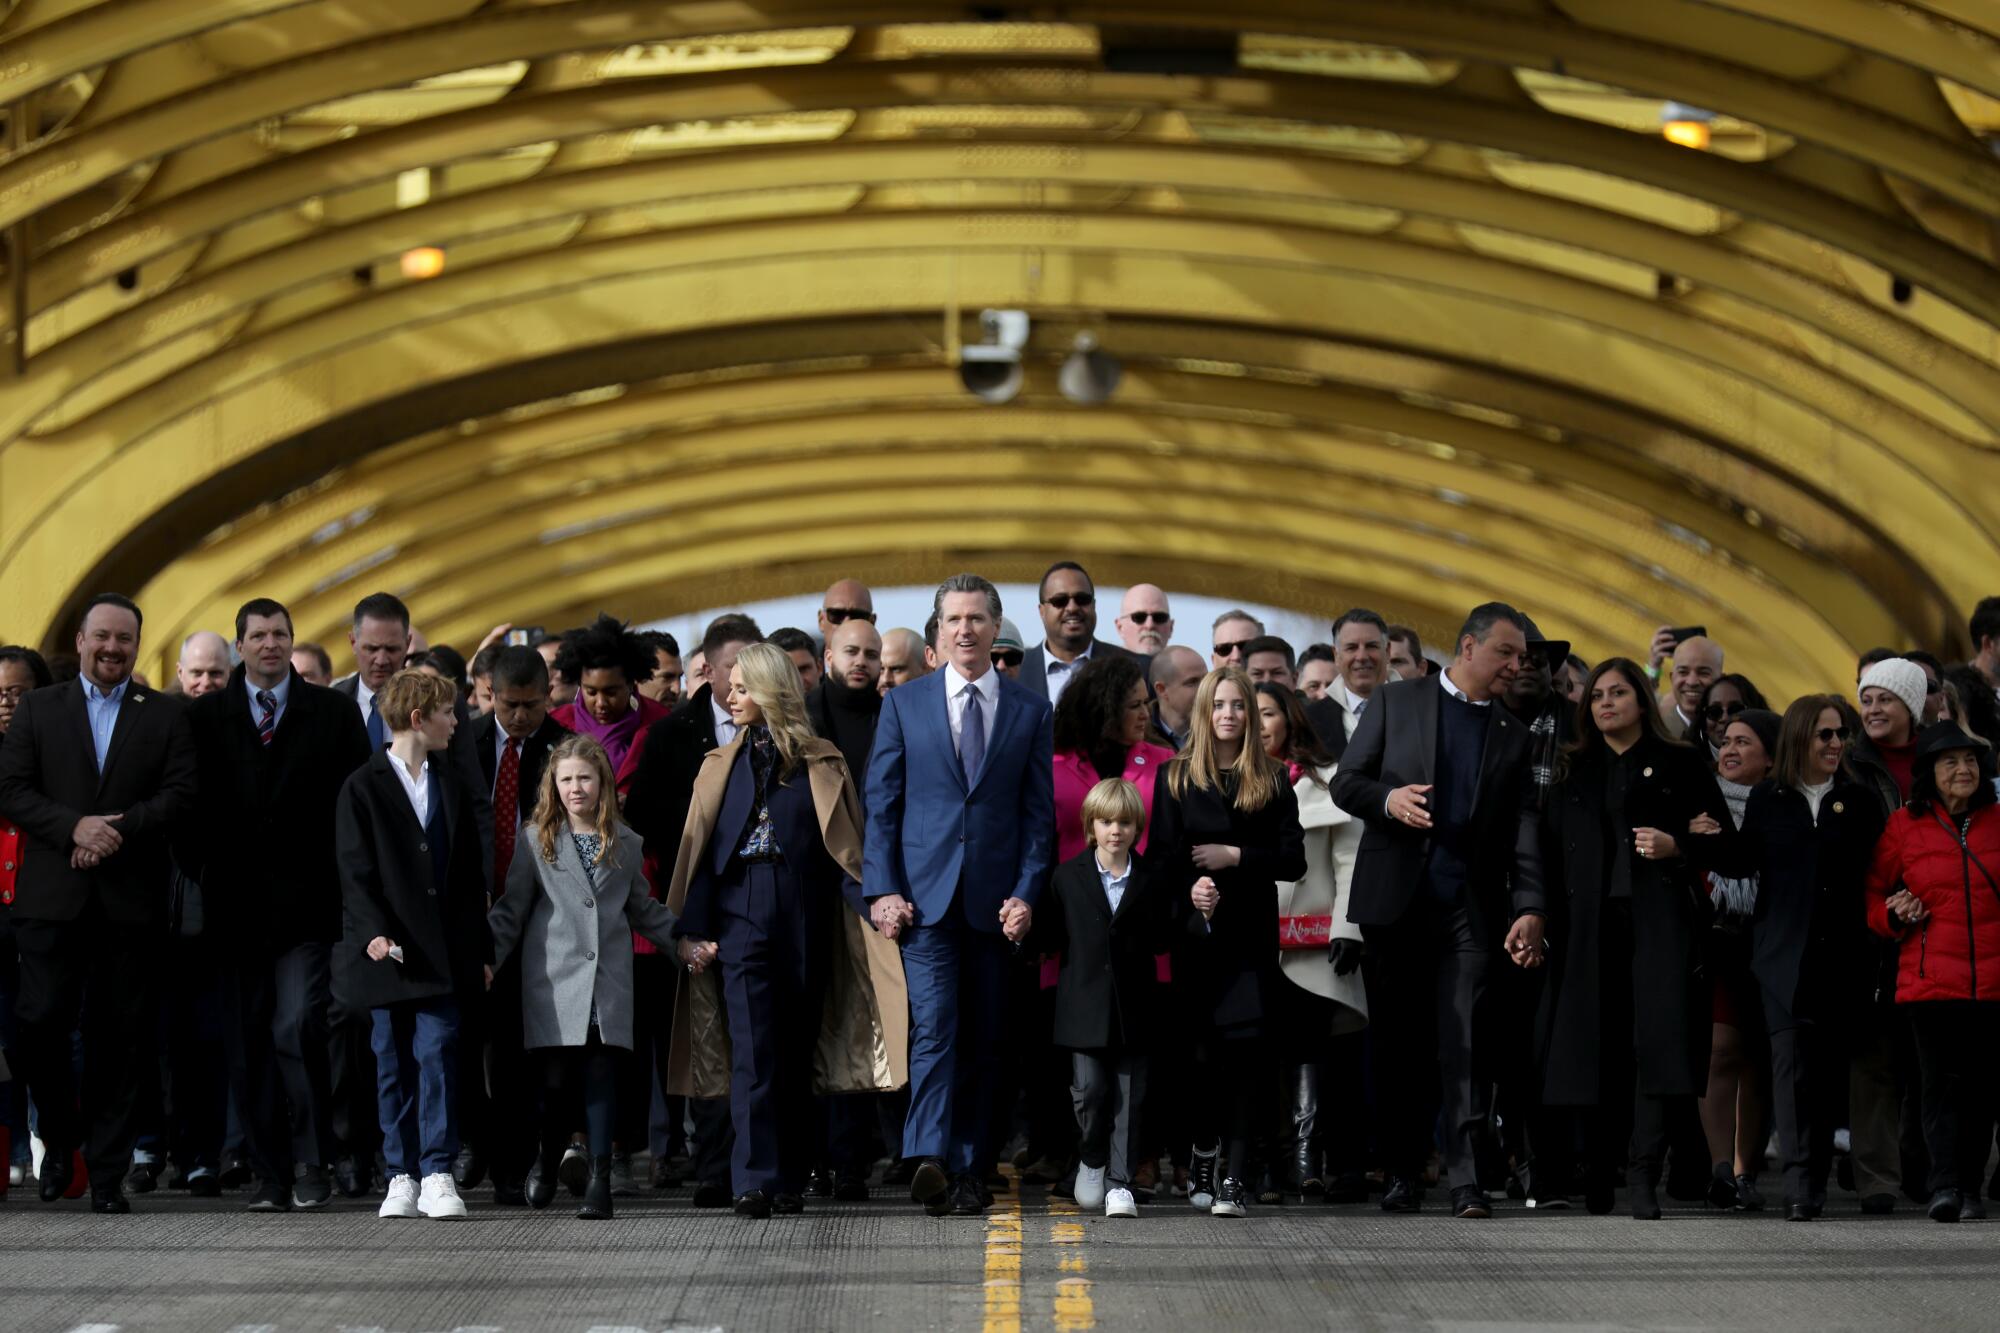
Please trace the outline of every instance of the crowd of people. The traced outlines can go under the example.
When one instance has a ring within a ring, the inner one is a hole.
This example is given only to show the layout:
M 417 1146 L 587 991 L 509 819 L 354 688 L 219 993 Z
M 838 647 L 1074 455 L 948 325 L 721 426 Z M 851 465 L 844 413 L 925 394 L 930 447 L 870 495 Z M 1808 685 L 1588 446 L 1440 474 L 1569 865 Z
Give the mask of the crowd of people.
M 1941 1223 L 1985 1216 L 2000 1121 L 2000 597 L 1973 610 L 1967 662 L 1881 647 L 1859 658 L 1854 692 L 1771 701 L 1700 627 L 1662 628 L 1641 658 L 1586 662 L 1511 605 L 1479 605 L 1442 652 L 1359 607 L 1300 650 L 1239 609 L 1215 619 L 1207 655 L 1178 644 L 1166 592 L 1132 586 L 1105 641 L 1090 573 L 1063 560 L 1038 585 L 1042 641 L 1028 648 L 991 582 L 970 573 L 943 582 L 924 628 L 879 630 L 870 589 L 849 578 L 828 588 L 815 625 L 765 632 L 746 614 L 719 615 L 694 646 L 605 617 L 552 637 L 501 624 L 470 657 L 423 640 L 401 600 L 378 592 L 354 607 L 349 676 L 269 598 L 183 643 L 171 688 L 138 677 L 142 609 L 114 593 L 89 600 L 68 661 L 0 647 L 0 1101 L 11 1185 L 123 1214 L 132 1194 L 242 1192 L 258 1214 L 377 1196 L 382 1217 L 456 1218 L 489 1179 L 493 1205 L 548 1208 L 565 1189 L 592 1220 L 644 1189 L 758 1220 L 889 1191 L 937 1216 L 981 1214 L 999 1190 L 1034 1183 L 1114 1218 L 1181 1201 L 1219 1217 L 1316 1200 L 1416 1213 L 1435 1184 L 1457 1218 L 1491 1217 L 1497 1199 L 1658 1219 L 1663 1195 L 1723 1212 L 1771 1212 L 1810 1222 L 1837 1191 L 1871 1215 L 1913 1200 Z

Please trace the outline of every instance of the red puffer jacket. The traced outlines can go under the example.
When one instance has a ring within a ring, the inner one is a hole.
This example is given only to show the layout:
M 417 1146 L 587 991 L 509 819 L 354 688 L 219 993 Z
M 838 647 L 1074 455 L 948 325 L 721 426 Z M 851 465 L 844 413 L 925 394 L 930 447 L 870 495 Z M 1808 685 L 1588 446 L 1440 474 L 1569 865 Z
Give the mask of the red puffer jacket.
M 1901 941 L 1896 996 L 1897 1003 L 1967 999 L 2000 1001 L 2000 807 L 1989 806 L 1974 812 L 1964 841 L 1950 816 L 1936 807 L 1920 816 L 1906 807 L 1891 817 L 1877 846 L 1866 890 L 1868 925 L 1878 934 Z M 1931 916 L 1917 926 L 1898 928 L 1889 918 L 1886 899 L 1899 888 L 1905 888 L 1924 903 Z

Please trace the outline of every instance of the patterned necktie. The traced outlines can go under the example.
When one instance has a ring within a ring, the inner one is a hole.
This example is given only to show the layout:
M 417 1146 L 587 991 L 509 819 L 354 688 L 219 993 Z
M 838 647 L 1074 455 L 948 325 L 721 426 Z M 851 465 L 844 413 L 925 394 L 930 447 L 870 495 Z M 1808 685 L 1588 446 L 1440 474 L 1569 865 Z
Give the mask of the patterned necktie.
M 492 891 L 496 899 L 502 892 L 515 847 L 519 822 L 519 741 L 509 737 L 500 761 L 493 795 L 495 856 Z
M 266 690 L 258 690 L 255 696 L 256 701 L 263 711 L 258 725 L 261 743 L 266 746 L 270 745 L 273 739 L 276 723 L 276 698 L 273 692 Z
M 982 699 L 976 686 L 968 684 L 961 693 L 965 707 L 960 729 L 959 752 L 968 788 L 973 785 L 984 757 L 986 739 L 982 718 Z
M 372 748 L 378 750 L 386 748 L 388 739 L 386 726 L 376 706 L 376 701 L 371 697 L 369 704 L 366 726 Z

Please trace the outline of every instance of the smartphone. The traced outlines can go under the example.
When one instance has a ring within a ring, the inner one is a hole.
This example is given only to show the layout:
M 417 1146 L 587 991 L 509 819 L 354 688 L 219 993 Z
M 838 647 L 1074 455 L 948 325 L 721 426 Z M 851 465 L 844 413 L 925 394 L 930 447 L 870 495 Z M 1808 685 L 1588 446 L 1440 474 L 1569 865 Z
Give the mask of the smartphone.
M 1691 626 L 1689 627 L 1671 628 L 1667 631 L 1676 646 L 1683 642 L 1696 637 L 1707 637 L 1706 626 Z
M 506 645 L 511 646 L 536 647 L 546 640 L 547 635 L 544 627 L 535 626 L 510 630 L 506 637 Z

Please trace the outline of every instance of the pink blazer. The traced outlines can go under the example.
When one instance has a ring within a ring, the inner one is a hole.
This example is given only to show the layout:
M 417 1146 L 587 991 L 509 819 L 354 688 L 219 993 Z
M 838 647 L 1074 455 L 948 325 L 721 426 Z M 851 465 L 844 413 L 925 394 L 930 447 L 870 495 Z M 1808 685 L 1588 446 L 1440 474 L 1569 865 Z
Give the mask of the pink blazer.
M 1089 843 L 1080 818 L 1084 800 L 1099 778 L 1087 755 L 1069 752 L 1054 755 L 1054 781 L 1058 844 L 1058 864 L 1079 855 Z M 1122 777 L 1138 786 L 1150 822 L 1156 777 L 1161 767 L 1174 756 L 1174 752 L 1164 746 L 1143 742 L 1130 751 Z M 1147 830 L 1142 832 L 1136 849 L 1143 853 L 1147 844 Z

